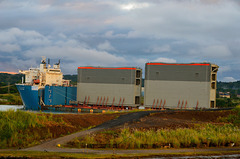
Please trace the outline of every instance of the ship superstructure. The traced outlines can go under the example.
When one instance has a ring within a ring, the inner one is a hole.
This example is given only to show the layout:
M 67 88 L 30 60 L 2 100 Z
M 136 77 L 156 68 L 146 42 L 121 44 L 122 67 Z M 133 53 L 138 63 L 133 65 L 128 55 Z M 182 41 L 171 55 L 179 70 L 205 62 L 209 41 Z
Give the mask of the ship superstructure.
M 16 84 L 17 87 L 22 99 L 26 109 L 35 110 L 40 110 L 42 106 L 49 105 L 64 105 L 69 104 L 69 101 L 75 101 L 76 99 L 76 87 L 70 87 L 70 80 L 64 80 L 63 77 L 63 73 L 61 72 L 60 65 L 60 60 L 55 64 L 51 68 L 50 61 L 49 59 L 47 64 L 46 59 L 47 58 L 43 57 L 42 58 L 39 68 L 31 68 L 28 70 L 21 70 L 19 71 L 20 73 L 25 75 L 25 81 L 26 82 L 22 81 L 22 84 Z
M 40 68 L 31 68 L 28 70 L 21 70 L 18 72 L 25 75 L 25 83 L 26 85 L 30 85 L 47 86 L 45 85 L 52 86 L 68 86 L 70 85 L 70 81 L 68 80 L 64 80 L 63 77 L 63 73 L 61 72 L 60 65 L 60 59 L 59 62 L 53 65 L 53 68 L 51 68 L 51 65 L 46 63 L 46 59 L 47 58 L 43 57 L 40 66 Z

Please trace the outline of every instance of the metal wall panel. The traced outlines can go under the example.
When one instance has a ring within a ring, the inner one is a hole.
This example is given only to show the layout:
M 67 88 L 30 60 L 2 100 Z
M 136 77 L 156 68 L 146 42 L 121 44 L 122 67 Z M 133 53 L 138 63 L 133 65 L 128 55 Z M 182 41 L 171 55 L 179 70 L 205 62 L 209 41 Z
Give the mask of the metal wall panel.
M 135 83 L 136 69 L 133 68 L 132 71 L 130 67 L 130 69 L 114 69 L 116 68 L 110 69 L 103 69 L 105 68 L 99 69 L 85 69 L 85 67 L 80 67 L 78 70 L 78 83 L 99 83 L 118 84 L 133 84 Z
M 142 73 L 142 69 L 132 68 L 114 68 L 92 67 L 78 67 L 78 74 L 77 97 L 77 101 L 80 103 L 87 102 L 88 97 L 90 97 L 88 104 L 102 104 L 106 103 L 108 97 L 108 101 L 107 105 L 112 105 L 112 104 L 116 106 L 123 103 L 124 106 L 139 106 L 141 103 L 135 104 L 135 99 L 136 95 L 140 99 L 141 95 Z M 138 78 L 137 75 L 136 71 L 140 71 Z
M 210 86 L 210 82 L 206 82 L 174 81 L 165 81 L 149 80 L 145 80 L 145 87 L 144 98 L 145 106 L 148 107 L 152 107 L 155 98 L 155 103 L 154 108 L 156 105 L 158 99 L 159 101 L 158 106 L 159 106 L 161 99 L 162 101 L 166 100 L 165 108 L 175 108 L 179 107 L 179 109 L 184 102 L 183 106 L 184 108 L 187 101 L 186 109 L 187 108 L 196 108 L 197 103 L 199 103 L 197 108 L 209 108 L 210 104 L 209 99 L 210 90 L 209 92 Z M 179 106 L 179 101 L 180 101 L 180 105 Z
M 46 105 L 65 105 L 66 103 L 66 97 L 67 93 L 66 91 L 67 87 L 55 86 L 45 86 L 44 99 L 45 106 Z
M 89 99 L 89 103 L 87 104 L 96 104 L 98 100 L 98 103 L 106 105 L 106 101 L 108 106 L 109 105 L 113 105 L 118 106 L 120 101 L 121 104 L 122 104 L 124 98 L 124 106 L 138 106 L 135 103 L 135 96 L 140 96 L 140 90 L 138 91 L 134 91 L 138 89 L 137 86 L 129 84 L 110 84 L 92 83 L 78 83 L 77 100 L 78 102 L 82 103 L 84 102 L 86 98 L 90 97 Z M 105 103 L 104 101 L 103 103 L 104 99 L 105 97 Z M 107 99 L 108 97 L 108 101 L 107 103 Z M 120 100 L 120 98 L 121 99 L 121 103 Z
M 77 97 L 77 87 L 66 87 L 67 94 L 66 97 L 66 104 L 69 105 L 69 102 L 72 101 L 76 101 Z
M 211 69 L 211 65 L 209 64 L 202 64 L 204 65 L 198 64 L 200 65 L 183 64 L 175 65 L 176 64 L 168 65 L 169 64 L 163 65 L 150 65 L 155 63 L 147 63 L 145 67 L 145 79 L 148 80 L 154 80 L 173 81 L 191 81 L 208 82 L 210 81 Z
M 145 83 L 144 102 L 146 107 L 152 107 L 154 102 L 154 107 L 159 106 L 161 100 L 166 102 L 164 107 L 173 108 L 181 108 L 179 107 L 188 108 L 196 108 L 196 106 L 199 108 L 210 108 L 210 98 L 214 101 L 214 91 L 211 87 L 211 80 L 212 64 L 208 63 L 202 63 L 180 64 L 156 63 L 146 63 L 145 72 Z

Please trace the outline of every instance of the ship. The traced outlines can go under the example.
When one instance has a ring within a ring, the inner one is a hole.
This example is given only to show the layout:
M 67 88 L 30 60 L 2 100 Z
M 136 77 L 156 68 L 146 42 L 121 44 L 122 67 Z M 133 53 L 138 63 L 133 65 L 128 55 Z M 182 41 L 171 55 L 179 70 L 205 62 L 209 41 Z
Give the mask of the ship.
M 29 110 L 44 110 L 44 108 L 48 108 L 52 106 L 56 106 L 60 107 L 64 105 L 70 105 L 70 103 L 76 101 L 77 87 L 70 85 L 70 80 L 63 79 L 63 74 L 60 68 L 60 60 L 55 64 L 51 67 L 49 58 L 47 64 L 46 57 L 42 57 L 42 59 L 39 67 L 34 68 L 32 67 L 27 70 L 19 70 L 19 73 L 26 75 L 22 80 L 22 84 L 15 84 L 19 92 L 24 105 L 24 109 Z

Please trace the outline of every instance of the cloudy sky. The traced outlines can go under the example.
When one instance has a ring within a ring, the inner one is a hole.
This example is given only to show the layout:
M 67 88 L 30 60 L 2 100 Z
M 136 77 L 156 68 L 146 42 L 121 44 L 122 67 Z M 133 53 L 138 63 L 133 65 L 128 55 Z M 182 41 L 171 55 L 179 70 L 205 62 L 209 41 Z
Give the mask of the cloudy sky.
M 210 62 L 220 65 L 218 76 L 218 81 L 233 81 L 240 80 L 240 4 L 239 0 L 140 0 L 133 1 L 125 0 L 112 1 L 114 0 L 62 0 L 0 0 L 0 71 L 12 71 L 16 72 L 20 69 L 27 69 L 32 66 L 38 66 L 42 56 L 46 56 L 51 59 L 51 63 L 55 63 L 59 59 L 61 59 L 61 67 L 64 74 L 77 74 L 77 67 L 82 66 L 112 66 L 116 67 L 127 66 L 135 66 L 143 68 L 146 62 L 169 62 L 173 63 Z

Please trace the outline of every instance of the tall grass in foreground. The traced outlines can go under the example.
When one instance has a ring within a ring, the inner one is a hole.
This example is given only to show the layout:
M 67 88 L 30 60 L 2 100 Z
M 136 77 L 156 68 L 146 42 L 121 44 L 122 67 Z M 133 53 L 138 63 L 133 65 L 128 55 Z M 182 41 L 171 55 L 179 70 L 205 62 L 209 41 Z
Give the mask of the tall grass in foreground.
M 45 139 L 51 137 L 51 133 L 48 130 L 44 132 L 40 132 L 38 128 L 45 127 L 46 123 L 53 120 L 51 115 L 47 117 L 43 115 L 39 115 L 35 113 L 26 112 L 18 110 L 17 111 L 11 110 L 7 110 L 9 111 L 0 111 L 0 148 L 17 147 L 23 147 L 38 143 L 40 139 Z
M 122 129 L 116 136 L 116 132 L 112 132 L 108 133 L 108 131 L 97 134 L 89 135 L 82 139 L 77 139 L 71 144 L 77 147 L 85 147 L 87 143 L 88 147 L 102 147 L 104 146 L 108 148 L 125 148 L 123 149 L 132 148 L 158 148 L 171 147 L 175 148 L 198 147 L 210 147 L 229 146 L 234 143 L 235 147 L 240 145 L 240 132 L 239 128 L 231 124 L 227 124 L 222 126 L 210 124 L 206 125 L 197 125 L 193 128 L 182 128 L 174 130 L 161 129 L 157 130 L 138 130 L 134 129 L 132 130 L 128 128 L 126 129 Z

